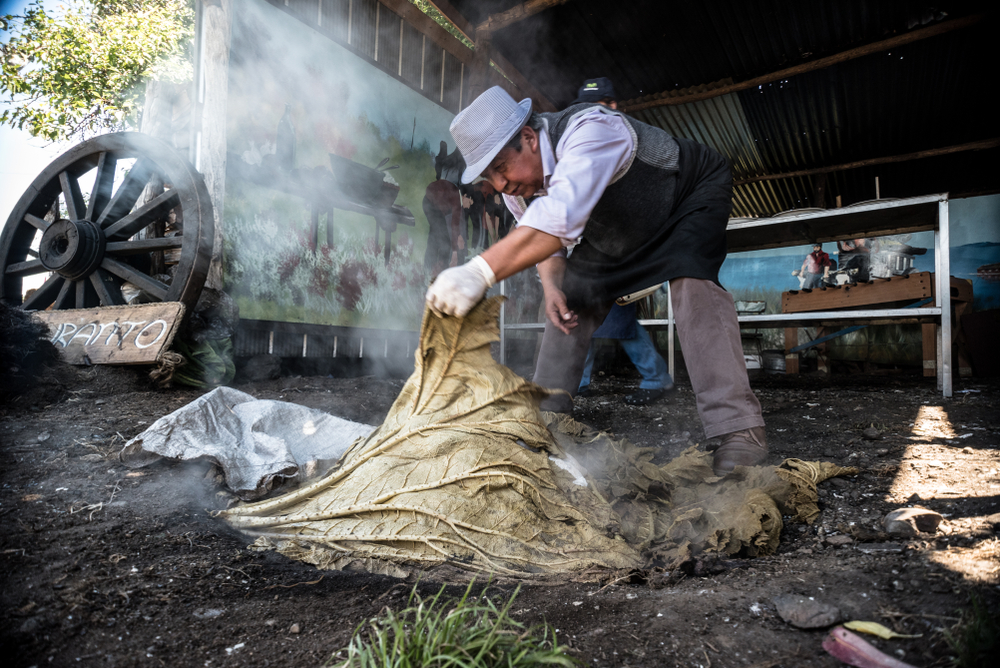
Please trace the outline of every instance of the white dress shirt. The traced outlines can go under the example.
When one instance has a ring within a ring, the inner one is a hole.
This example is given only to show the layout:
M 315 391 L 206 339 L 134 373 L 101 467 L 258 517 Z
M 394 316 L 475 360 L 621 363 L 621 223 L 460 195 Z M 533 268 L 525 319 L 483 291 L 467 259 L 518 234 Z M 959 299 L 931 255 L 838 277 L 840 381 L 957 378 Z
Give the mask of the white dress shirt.
M 622 117 L 595 108 L 571 120 L 554 151 L 547 131 L 539 132 L 544 182 L 544 187 L 524 210 L 524 199 L 504 195 L 504 201 L 520 225 L 537 229 L 561 239 L 564 249 L 559 255 L 565 255 L 565 247 L 571 247 L 579 242 L 591 213 L 607 187 L 618 172 L 631 162 L 634 150 L 634 141 L 631 129 Z

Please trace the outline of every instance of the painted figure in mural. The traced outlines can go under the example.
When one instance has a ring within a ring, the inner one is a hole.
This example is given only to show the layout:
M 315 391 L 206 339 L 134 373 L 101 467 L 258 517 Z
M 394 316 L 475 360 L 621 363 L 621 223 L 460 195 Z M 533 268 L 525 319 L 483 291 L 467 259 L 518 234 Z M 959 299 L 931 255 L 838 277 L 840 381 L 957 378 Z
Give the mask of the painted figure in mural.
M 427 304 L 438 314 L 465 316 L 495 282 L 536 264 L 544 288 L 547 321 L 533 381 L 567 393 L 545 399 L 542 409 L 570 411 L 592 336 L 616 298 L 669 280 L 681 344 L 707 438 L 723 438 L 713 457 L 716 473 L 724 474 L 739 465 L 756 465 L 766 460 L 767 448 L 759 402 L 750 389 L 733 298 L 718 283 L 718 273 L 726 253 L 726 228 L 731 207 L 732 176 L 726 159 L 710 148 L 669 134 L 598 104 L 579 104 L 555 113 L 531 113 L 531 100 L 515 102 L 501 87 L 490 88 L 452 121 L 451 132 L 468 163 L 462 181 L 470 182 L 482 175 L 500 192 L 520 224 L 503 239 L 466 264 L 443 271 L 427 291 Z
M 592 392 L 589 387 L 596 355 L 596 345 L 593 339 L 605 338 L 618 340 L 620 344 L 642 377 L 639 390 L 625 397 L 625 403 L 632 405 L 648 405 L 660 400 L 675 388 L 673 380 L 668 372 L 667 364 L 657 350 L 649 334 L 638 322 L 636 314 L 637 308 L 635 303 L 622 306 L 614 304 L 601 326 L 594 333 L 586 358 L 577 396 L 590 396 Z M 617 96 L 612 81 L 604 76 L 584 81 L 571 105 L 590 103 L 600 104 L 614 110 L 618 109 Z
M 812 250 L 805 258 L 800 269 L 791 273 L 800 278 L 800 289 L 816 289 L 822 287 L 824 282 L 829 279 L 830 272 L 832 265 L 829 255 L 822 250 L 822 244 L 818 242 L 813 244 Z
M 286 102 L 284 112 L 277 126 L 275 142 L 275 157 L 277 166 L 284 171 L 289 171 L 295 168 L 296 137 L 292 119 L 291 105 Z
M 422 203 L 422 207 L 429 224 L 428 240 L 424 258 L 424 268 L 434 276 L 445 269 L 464 263 L 468 239 L 467 232 L 464 231 L 464 216 L 462 206 L 462 199 L 459 188 L 462 173 L 467 167 L 458 148 L 449 155 L 446 141 L 441 141 L 439 152 L 434 161 L 436 180 L 428 184 Z
M 513 226 L 513 217 L 505 206 L 501 195 L 486 180 L 471 184 L 459 185 L 462 196 L 462 204 L 469 227 L 469 252 L 474 254 L 488 248 L 506 235 Z M 462 233 L 466 232 L 464 221 Z
M 864 238 L 849 240 L 837 242 L 839 266 L 852 278 L 851 282 L 868 282 L 870 278 L 870 268 L 871 260 L 870 256 L 872 249 Z

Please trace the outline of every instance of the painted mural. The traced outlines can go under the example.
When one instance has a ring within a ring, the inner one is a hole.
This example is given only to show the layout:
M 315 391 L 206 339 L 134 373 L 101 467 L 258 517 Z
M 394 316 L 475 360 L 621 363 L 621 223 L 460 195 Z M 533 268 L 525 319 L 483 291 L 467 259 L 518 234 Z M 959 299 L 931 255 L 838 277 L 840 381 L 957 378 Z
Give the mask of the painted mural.
M 225 219 L 226 232 L 225 265 L 227 290 L 238 300 L 242 317 L 260 319 L 412 331 L 419 327 L 425 290 L 432 276 L 445 267 L 462 262 L 498 235 L 496 218 L 482 212 L 487 194 L 474 187 L 462 194 L 456 185 L 463 163 L 448 132 L 452 114 L 358 56 L 263 1 L 241 3 L 233 25 L 227 124 L 228 152 Z M 479 207 L 477 221 L 494 221 L 494 225 L 469 224 Z
M 972 310 L 1000 309 L 1000 195 L 951 200 L 949 210 L 951 245 L 950 254 L 951 276 L 971 281 L 974 298 Z M 801 288 L 801 278 L 792 274 L 802 269 L 804 260 L 811 250 L 808 245 L 790 248 L 734 254 L 727 257 L 720 272 L 720 280 L 739 302 L 764 302 L 766 313 L 780 313 L 781 293 Z M 836 339 L 829 344 L 829 352 L 834 359 L 891 364 L 922 364 L 920 327 L 905 324 L 866 328 Z M 861 242 L 873 259 L 865 264 L 862 277 L 886 277 L 903 272 L 934 271 L 935 254 L 933 232 L 922 232 L 917 234 L 875 238 Z M 859 252 L 858 243 L 825 243 L 823 249 L 834 263 L 833 280 L 842 282 L 857 278 L 858 260 L 866 252 Z M 762 330 L 765 349 L 779 349 L 784 344 L 781 329 Z M 812 328 L 806 328 L 799 341 L 815 332 Z M 666 302 L 663 298 L 659 309 L 665 314 Z

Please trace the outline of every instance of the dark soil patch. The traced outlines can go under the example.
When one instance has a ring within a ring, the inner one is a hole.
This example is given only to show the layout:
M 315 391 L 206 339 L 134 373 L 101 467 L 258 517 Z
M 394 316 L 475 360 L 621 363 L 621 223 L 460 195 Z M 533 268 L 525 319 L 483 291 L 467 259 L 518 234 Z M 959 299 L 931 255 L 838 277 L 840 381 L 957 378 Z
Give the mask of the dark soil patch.
M 548 621 L 582 661 L 594 666 L 837 666 L 819 646 L 826 632 L 797 630 L 779 619 L 771 599 L 785 593 L 808 595 L 839 606 L 847 618 L 877 621 L 905 633 L 924 634 L 917 639 L 872 642 L 916 666 L 947 665 L 951 651 L 940 629 L 952 627 L 974 591 L 997 612 L 1000 504 L 1000 383 L 962 382 L 954 399 L 942 400 L 932 380 L 914 376 L 843 376 L 833 378 L 760 376 L 753 383 L 765 409 L 774 464 L 786 457 L 825 459 L 862 468 L 861 475 L 821 485 L 822 516 L 814 526 L 787 524 L 778 554 L 753 560 L 705 560 L 671 573 L 652 572 L 614 583 L 522 587 L 513 609 L 515 618 L 528 623 Z M 402 608 L 412 583 L 361 573 L 324 572 L 271 553 L 248 552 L 248 541 L 208 515 L 222 504 L 208 466 L 160 464 L 141 471 L 128 471 L 114 457 L 122 444 L 156 419 L 199 396 L 198 390 L 153 390 L 141 369 L 58 369 L 0 409 L 0 523 L 2 527 L 0 649 L 11 666 L 248 666 L 323 665 L 357 627 L 387 606 Z M 638 380 L 626 374 L 597 376 L 593 385 L 600 395 L 578 401 L 577 419 L 643 445 L 658 447 L 663 461 L 702 439 L 691 390 L 684 382 L 670 400 L 637 409 L 622 402 Z M 402 379 L 302 377 L 238 385 L 257 397 L 297 402 L 360 422 L 380 423 L 403 383 Z M 879 534 L 879 521 L 888 511 L 917 501 L 946 515 L 939 533 L 908 540 Z M 424 581 L 419 591 L 433 594 L 440 584 Z M 862 430 L 875 426 L 878 438 L 866 441 Z M 493 595 L 510 596 L 514 588 L 504 585 Z

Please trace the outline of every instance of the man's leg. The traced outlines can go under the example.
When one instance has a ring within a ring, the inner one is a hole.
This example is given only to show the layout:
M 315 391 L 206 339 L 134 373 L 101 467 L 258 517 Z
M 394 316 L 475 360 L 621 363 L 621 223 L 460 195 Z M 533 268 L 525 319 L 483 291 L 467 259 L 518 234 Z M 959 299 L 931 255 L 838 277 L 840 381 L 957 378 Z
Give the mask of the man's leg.
M 582 391 L 590 385 L 593 366 L 596 355 L 596 345 L 592 339 L 587 353 L 581 378 L 578 387 L 578 391 Z
M 610 309 L 610 303 L 603 307 L 576 310 L 578 317 L 578 325 L 567 335 L 558 330 L 550 321 L 546 320 L 545 327 L 532 382 L 547 388 L 565 390 L 569 395 L 559 394 L 545 399 L 540 405 L 541 409 L 556 412 L 571 412 L 573 405 L 572 398 L 578 390 L 593 332 L 600 326 Z
M 657 350 L 649 334 L 642 326 L 637 324 L 637 333 L 634 339 L 623 339 L 619 342 L 643 378 L 639 389 L 648 390 L 655 390 L 667 388 L 673 386 L 673 381 L 668 372 L 667 364 Z
M 750 388 L 734 303 L 731 295 L 710 280 L 680 278 L 671 281 L 670 286 L 677 327 L 686 366 L 696 397 L 697 408 L 708 438 L 723 436 L 723 441 L 715 454 L 716 473 L 726 473 L 736 465 L 756 465 L 764 460 L 767 450 L 760 404 Z

